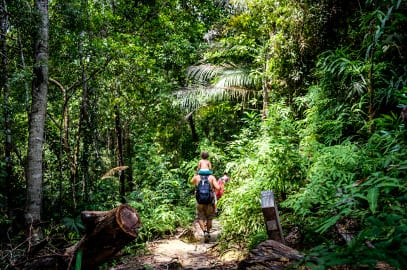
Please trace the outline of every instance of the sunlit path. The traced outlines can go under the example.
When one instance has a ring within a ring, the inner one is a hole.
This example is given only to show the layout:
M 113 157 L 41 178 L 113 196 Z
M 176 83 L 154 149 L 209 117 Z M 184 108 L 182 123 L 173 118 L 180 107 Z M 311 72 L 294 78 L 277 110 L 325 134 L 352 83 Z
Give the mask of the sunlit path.
M 147 249 L 151 253 L 146 255 L 133 260 L 133 259 L 124 264 L 109 269 L 111 270 L 138 269 L 236 269 L 236 265 L 232 258 L 228 259 L 224 257 L 219 257 L 214 250 L 217 245 L 217 239 L 221 231 L 219 220 L 214 220 L 209 243 L 204 243 L 201 231 L 196 223 L 193 224 L 191 230 L 183 230 L 176 235 L 167 239 L 162 239 L 148 243 Z

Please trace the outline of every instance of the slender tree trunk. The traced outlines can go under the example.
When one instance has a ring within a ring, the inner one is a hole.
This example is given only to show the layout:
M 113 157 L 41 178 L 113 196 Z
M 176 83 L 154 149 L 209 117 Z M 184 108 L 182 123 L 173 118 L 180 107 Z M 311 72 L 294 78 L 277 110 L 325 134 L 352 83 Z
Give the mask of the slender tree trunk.
M 81 121 L 84 121 L 81 125 L 81 129 L 79 130 L 79 134 L 82 138 L 83 149 L 80 157 L 80 161 L 82 192 L 82 198 L 84 202 L 88 201 L 89 195 L 90 184 L 89 169 L 89 162 L 90 156 L 91 146 L 93 142 L 93 131 L 91 119 L 91 115 L 89 109 L 91 108 L 90 103 L 91 92 L 92 88 L 88 85 L 87 62 L 86 60 L 89 56 L 87 51 L 85 47 L 83 46 L 84 42 L 91 43 L 91 39 L 87 36 L 89 35 L 88 29 L 84 28 L 80 33 L 79 48 L 80 61 L 82 72 L 81 80 L 82 84 L 82 92 L 83 90 L 81 109 Z M 81 0 L 81 14 L 83 25 L 87 25 L 88 17 L 88 11 L 87 0 Z
M 374 70 L 374 58 L 373 60 L 374 52 L 374 46 L 372 46 L 372 50 L 369 61 L 370 60 L 369 79 L 368 91 L 369 95 L 369 105 L 368 112 L 370 125 L 369 130 L 372 134 L 374 131 L 374 129 L 373 120 L 375 116 L 374 101 L 374 90 L 373 86 L 374 82 L 373 74 Z
M 193 143 L 197 143 L 199 140 L 198 134 L 197 134 L 195 125 L 193 117 L 193 112 L 192 112 L 185 116 L 186 121 L 187 119 L 191 130 L 192 141 Z
M 127 126 L 128 127 L 125 130 L 127 131 L 123 133 L 124 149 L 125 154 L 126 152 L 126 159 L 125 159 L 127 164 L 132 164 L 132 159 L 131 157 L 133 156 L 132 145 L 130 137 L 129 127 Z M 125 181 L 127 188 L 128 191 L 132 191 L 134 187 L 133 182 L 133 177 L 132 170 L 130 170 L 124 174 L 126 179 Z
M 115 105 L 115 127 L 117 143 L 117 148 L 118 166 L 124 166 L 123 155 L 123 142 L 122 133 L 123 133 L 121 125 L 120 112 L 118 105 Z M 124 171 L 119 171 L 119 179 L 120 185 L 119 189 L 120 199 L 122 203 L 125 203 L 125 176 Z
M 268 115 L 269 99 L 269 85 L 267 79 L 268 78 L 264 78 L 263 85 L 263 102 L 262 115 L 262 119 L 263 121 L 267 119 Z M 267 64 L 266 65 L 267 67 Z
M 34 8 L 38 13 L 40 19 L 35 29 L 34 44 L 34 54 L 35 60 L 33 72 L 32 95 L 31 108 L 29 118 L 29 131 L 26 178 L 27 176 L 27 194 L 25 220 L 27 225 L 29 240 L 34 243 L 42 238 L 41 231 L 39 224 L 41 220 L 42 200 L 43 168 L 43 151 L 44 137 L 45 121 L 47 105 L 48 77 L 48 29 L 49 25 L 48 12 L 48 0 L 34 0 Z
M 268 76 L 269 72 L 269 61 L 270 59 L 269 50 L 267 47 L 265 54 L 264 76 L 262 84 L 263 96 L 262 121 L 263 119 L 263 121 L 267 119 L 268 115 L 269 99 L 270 88 L 270 84 Z M 270 31 L 270 39 L 272 39 L 272 34 Z
M 54 79 L 49 78 L 49 82 L 53 84 L 58 87 L 61 91 L 63 98 L 62 121 L 59 128 L 60 132 L 60 143 L 61 147 L 60 149 L 58 158 L 59 166 L 60 177 L 58 185 L 59 198 L 58 203 L 58 207 L 60 210 L 60 214 L 62 214 L 62 198 L 63 190 L 62 190 L 64 178 L 64 170 L 63 168 L 65 163 L 64 158 L 64 152 L 67 157 L 69 161 L 69 168 L 71 169 L 73 164 L 71 154 L 69 143 L 69 117 L 68 100 L 67 89 L 60 83 Z
M 79 42 L 79 49 L 81 69 L 82 99 L 80 109 L 80 114 L 78 127 L 77 132 L 75 149 L 72 158 L 71 175 L 72 197 L 75 209 L 76 209 L 78 197 L 78 179 L 79 173 L 78 160 L 82 162 L 80 164 L 84 170 L 87 170 L 86 166 L 84 166 L 83 162 L 86 158 L 86 150 L 88 146 L 86 144 L 84 147 L 83 155 L 81 160 L 79 160 L 80 148 L 82 142 L 85 136 L 85 130 L 89 124 L 88 117 L 88 93 L 87 80 L 86 69 L 84 61 L 83 61 L 85 56 L 83 51 L 82 40 L 84 36 L 84 32 L 80 34 L 81 38 Z M 82 189 L 85 190 L 87 185 L 83 182 Z
M 0 35 L 1 51 L 1 70 L 0 90 L 3 89 L 4 95 L 4 118 L 5 124 L 4 128 L 5 132 L 5 164 L 6 168 L 5 185 L 5 190 L 10 191 L 12 190 L 12 168 L 11 157 L 12 143 L 10 118 L 9 101 L 8 74 L 8 65 L 7 42 L 8 14 L 7 13 L 7 4 L 5 0 L 2 0 L 0 6 L 0 19 L 1 31 Z M 11 201 L 12 197 L 9 193 L 5 193 L 7 194 L 7 209 L 12 203 Z
M 86 70 L 86 63 L 85 59 L 87 54 L 83 50 L 83 43 L 85 39 L 85 32 L 83 31 L 80 36 L 81 36 L 80 43 L 80 51 L 82 73 L 81 78 L 83 95 L 81 109 L 81 116 L 83 123 L 79 132 L 79 133 L 82 138 L 83 145 L 83 149 L 80 161 L 80 164 L 82 175 L 81 174 L 82 180 L 81 182 L 82 186 L 82 197 L 84 201 L 87 201 L 88 197 L 89 165 L 90 149 L 92 142 L 91 128 L 92 130 L 89 112 L 90 103 L 89 102 L 89 93 L 88 80 Z

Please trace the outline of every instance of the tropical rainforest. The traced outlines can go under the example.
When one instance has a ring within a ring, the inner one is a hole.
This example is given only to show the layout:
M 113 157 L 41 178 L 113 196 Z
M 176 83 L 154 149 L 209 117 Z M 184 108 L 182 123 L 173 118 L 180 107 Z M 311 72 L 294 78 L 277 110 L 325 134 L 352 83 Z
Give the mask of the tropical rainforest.
M 396 270 L 407 268 L 407 1 L 397 0 L 131 0 L 3 0 L 0 4 L 1 107 L 0 216 L 1 241 L 0 268 L 9 270 L 18 258 L 25 256 L 26 246 L 42 239 L 63 239 L 65 245 L 78 242 L 85 230 L 79 214 L 85 210 L 106 211 L 125 203 L 135 208 L 143 221 L 138 237 L 124 248 L 136 256 L 146 242 L 174 232 L 178 227 L 189 227 L 195 216 L 194 186 L 189 185 L 203 150 L 208 151 L 214 174 L 217 178 L 228 172 L 231 179 L 219 203 L 222 228 L 219 244 L 225 249 L 233 245 L 249 250 L 267 238 L 260 202 L 260 191 L 273 190 L 279 209 L 281 224 L 285 235 L 294 228 L 302 235 L 295 247 L 307 255 L 302 264 L 313 269 L 327 269 L 342 265 L 374 268 L 378 261 L 384 261 Z

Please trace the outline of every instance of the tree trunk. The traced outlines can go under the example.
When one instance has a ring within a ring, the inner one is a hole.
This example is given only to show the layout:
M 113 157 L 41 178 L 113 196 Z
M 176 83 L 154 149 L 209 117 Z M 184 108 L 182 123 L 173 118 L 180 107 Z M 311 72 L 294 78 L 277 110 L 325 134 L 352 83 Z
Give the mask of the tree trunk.
M 263 81 L 263 86 L 262 84 L 263 90 L 263 102 L 262 115 L 262 119 L 263 121 L 267 119 L 268 115 L 269 99 L 269 84 L 267 78 L 264 78 Z M 266 69 L 267 71 L 268 66 L 267 62 L 266 65 Z
M 133 151 L 132 143 L 131 143 L 129 127 L 127 126 L 124 133 L 123 134 L 124 147 L 124 151 L 126 154 L 126 159 L 125 159 L 127 164 L 133 164 L 131 156 L 132 157 L 134 156 Z M 126 178 L 125 182 L 126 182 L 127 191 L 132 191 L 134 187 L 133 180 L 133 173 L 132 175 L 133 170 L 130 170 L 124 174 Z
M 69 167 L 72 171 L 72 166 L 73 162 L 71 157 L 71 153 L 69 143 L 69 116 L 68 101 L 69 99 L 67 93 L 67 89 L 60 83 L 56 79 L 49 78 L 49 82 L 53 84 L 60 89 L 63 97 L 62 121 L 59 127 L 60 137 L 60 142 L 61 146 L 63 145 L 60 150 L 58 158 L 59 168 L 60 177 L 58 181 L 58 188 L 59 196 L 58 205 L 58 209 L 60 209 L 60 214 L 61 216 L 63 187 L 64 175 L 64 171 L 63 166 L 64 168 L 66 162 L 63 158 L 63 153 L 65 153 L 69 161 L 70 166 Z
M 369 106 L 368 110 L 369 120 L 370 125 L 369 130 L 373 134 L 374 130 L 373 120 L 375 116 L 374 101 L 374 85 L 373 87 L 374 81 L 373 75 L 374 69 L 374 58 L 373 60 L 374 54 L 374 47 L 373 45 L 371 49 L 370 60 L 370 65 L 368 78 L 369 78 L 368 88 L 369 98 Z
M 25 220 L 27 225 L 29 239 L 36 243 L 41 237 L 41 231 L 39 225 L 41 218 L 43 167 L 42 169 L 43 157 L 44 132 L 47 104 L 48 78 L 48 21 L 48 0 L 35 0 L 34 5 L 36 12 L 38 12 L 40 19 L 38 24 L 35 29 L 34 52 L 35 61 L 33 72 L 32 93 L 31 108 L 29 118 L 29 131 L 26 178 L 27 176 L 27 194 Z
M 188 120 L 189 125 L 191 130 L 192 141 L 193 143 L 197 143 L 199 140 L 198 133 L 197 135 L 195 124 L 193 119 L 193 115 L 194 111 L 193 111 L 184 117 L 186 118 L 184 119 Z
M 88 164 L 87 166 L 88 158 L 89 146 L 86 141 L 87 141 L 90 127 L 88 111 L 89 104 L 88 87 L 87 83 L 88 79 L 86 73 L 86 69 L 84 61 L 85 55 L 83 48 L 83 41 L 85 33 L 81 32 L 80 36 L 79 45 L 79 49 L 81 72 L 82 95 L 81 100 L 79 121 L 76 135 L 74 151 L 72 155 L 71 175 L 70 178 L 71 178 L 72 198 L 75 210 L 77 206 L 79 185 L 78 181 L 79 177 L 79 166 L 83 167 L 83 174 L 82 179 L 87 180 Z M 82 182 L 82 188 L 85 202 L 87 197 L 86 195 L 87 191 L 86 183 Z M 79 160 L 81 148 L 81 145 L 83 145 L 82 153 L 82 158 L 83 159 Z
M 262 118 L 263 121 L 267 119 L 268 117 L 268 110 L 270 97 L 269 97 L 271 82 L 270 84 L 270 80 L 268 77 L 270 72 L 269 71 L 269 67 L 270 55 L 269 50 L 267 47 L 265 54 L 264 74 L 264 77 L 262 82 L 263 98 Z M 269 33 L 270 39 L 274 38 L 272 32 Z
M 115 128 L 117 144 L 117 150 L 118 166 L 120 167 L 124 166 L 123 155 L 123 140 L 122 135 L 123 133 L 121 123 L 119 106 L 115 104 Z M 119 189 L 120 199 L 121 203 L 125 203 L 125 176 L 123 171 L 119 171 L 119 181 L 120 185 Z
M 8 16 L 7 9 L 7 4 L 5 0 L 2 0 L 0 6 L 0 24 L 1 30 L 0 34 L 1 58 L 1 69 L 0 90 L 3 89 L 4 97 L 4 119 L 5 127 L 4 125 L 5 135 L 5 166 L 6 168 L 5 185 L 3 190 L 11 191 L 13 182 L 12 177 L 12 173 L 11 152 L 12 148 L 11 139 L 11 133 L 10 116 L 9 103 L 8 72 L 8 64 L 7 41 Z M 7 209 L 12 203 L 12 197 L 10 193 L 7 193 Z

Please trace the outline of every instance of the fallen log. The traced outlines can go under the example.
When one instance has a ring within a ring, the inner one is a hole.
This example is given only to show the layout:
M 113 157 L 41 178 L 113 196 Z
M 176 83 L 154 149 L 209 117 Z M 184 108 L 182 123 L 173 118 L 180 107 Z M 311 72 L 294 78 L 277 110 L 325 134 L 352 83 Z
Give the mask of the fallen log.
M 128 205 L 124 204 L 108 211 L 82 211 L 81 218 L 86 228 L 86 233 L 79 242 L 65 249 L 54 251 L 51 255 L 49 252 L 49 247 L 45 246 L 42 250 L 12 265 L 10 269 L 21 270 L 63 270 L 70 269 L 74 262 L 79 251 L 82 254 L 81 269 L 91 270 L 96 269 L 102 264 L 112 258 L 125 246 L 138 237 L 138 230 L 141 224 L 137 211 Z
M 128 205 L 124 204 L 109 211 L 83 211 L 81 214 L 81 218 L 86 228 L 86 235 L 75 245 L 66 249 L 65 254 L 71 257 L 76 251 L 81 250 L 82 252 L 82 269 L 95 269 L 104 262 L 111 258 L 125 246 L 138 236 L 138 229 L 142 223 L 136 211 Z

